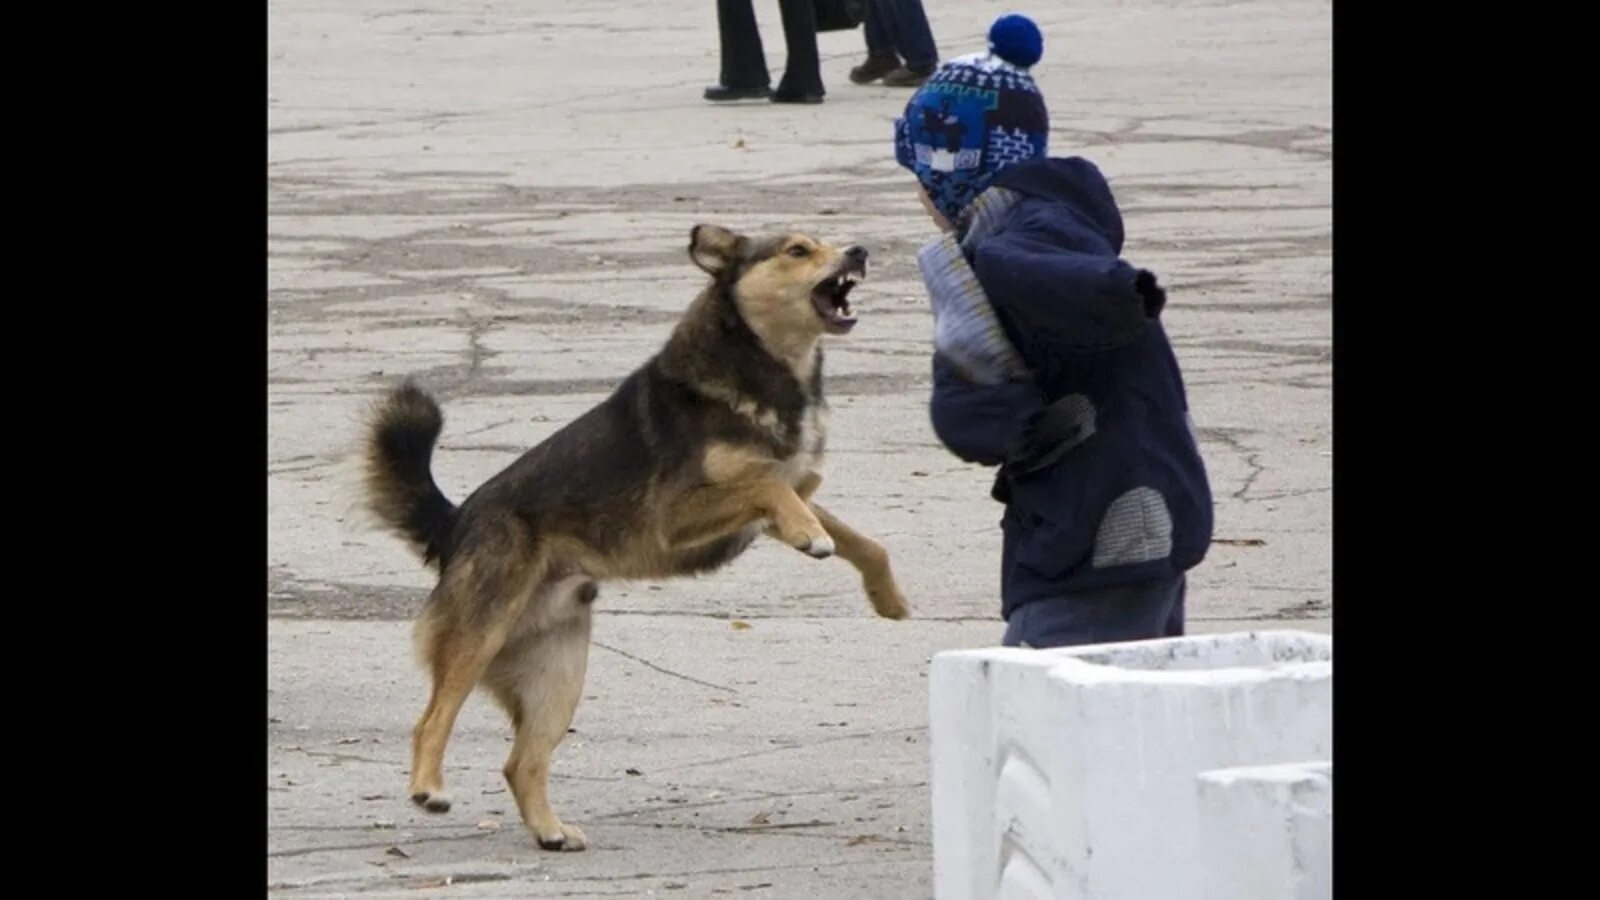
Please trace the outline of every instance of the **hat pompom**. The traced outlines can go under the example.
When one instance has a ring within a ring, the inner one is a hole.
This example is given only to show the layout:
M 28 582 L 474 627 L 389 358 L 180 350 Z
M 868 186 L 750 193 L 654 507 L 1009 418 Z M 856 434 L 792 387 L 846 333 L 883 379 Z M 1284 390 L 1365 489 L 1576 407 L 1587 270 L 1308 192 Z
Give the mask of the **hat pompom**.
M 1024 69 L 1033 66 L 1042 56 L 1042 35 L 1036 24 L 1028 17 L 1018 14 L 1007 14 L 997 19 L 991 27 L 988 37 L 991 52 L 1007 62 Z

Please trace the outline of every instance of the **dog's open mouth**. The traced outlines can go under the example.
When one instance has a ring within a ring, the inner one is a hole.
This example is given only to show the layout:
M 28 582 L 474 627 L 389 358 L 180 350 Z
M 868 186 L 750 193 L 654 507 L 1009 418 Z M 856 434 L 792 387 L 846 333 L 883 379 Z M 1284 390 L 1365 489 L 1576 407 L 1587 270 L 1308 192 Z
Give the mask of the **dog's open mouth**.
M 852 255 L 846 255 L 835 272 L 814 288 L 811 295 L 813 303 L 828 332 L 840 335 L 851 330 L 857 321 L 847 298 L 858 282 L 865 277 L 865 264 L 862 258 Z

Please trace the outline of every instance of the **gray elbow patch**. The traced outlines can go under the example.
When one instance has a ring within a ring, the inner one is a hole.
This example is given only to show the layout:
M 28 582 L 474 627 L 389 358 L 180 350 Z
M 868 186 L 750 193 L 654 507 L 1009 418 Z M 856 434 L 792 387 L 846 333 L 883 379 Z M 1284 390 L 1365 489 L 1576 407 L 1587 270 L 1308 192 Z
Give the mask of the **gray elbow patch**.
M 1079 445 L 1086 441 L 1096 433 L 1097 410 L 1091 400 L 1083 394 L 1069 394 L 1056 401 L 1052 406 L 1059 410 L 1068 434 L 1063 449 L 1070 449 Z
M 1092 563 L 1093 567 L 1098 569 L 1149 562 L 1166 558 L 1172 551 L 1172 518 L 1161 494 L 1150 487 L 1139 487 L 1122 494 L 1109 506 L 1096 534 Z

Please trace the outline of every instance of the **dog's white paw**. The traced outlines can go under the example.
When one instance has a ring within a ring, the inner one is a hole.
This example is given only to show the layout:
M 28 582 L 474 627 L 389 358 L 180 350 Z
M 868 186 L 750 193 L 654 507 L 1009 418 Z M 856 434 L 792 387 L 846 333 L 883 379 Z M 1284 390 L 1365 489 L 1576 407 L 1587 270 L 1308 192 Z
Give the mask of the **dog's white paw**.
M 812 557 L 819 559 L 831 557 L 836 551 L 835 543 L 829 535 L 823 535 L 812 539 L 801 549 Z

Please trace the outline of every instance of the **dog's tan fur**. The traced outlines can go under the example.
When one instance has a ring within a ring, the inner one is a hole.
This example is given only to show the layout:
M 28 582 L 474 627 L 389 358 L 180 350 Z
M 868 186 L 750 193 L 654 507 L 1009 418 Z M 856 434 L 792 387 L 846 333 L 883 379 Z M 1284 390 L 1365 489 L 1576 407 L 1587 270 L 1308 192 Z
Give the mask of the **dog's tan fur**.
M 546 849 L 583 849 L 585 834 L 556 815 L 547 796 L 551 755 L 566 733 L 581 694 L 598 581 L 661 578 L 714 570 L 732 560 L 762 532 L 818 558 L 837 553 L 857 569 L 875 612 L 891 619 L 909 614 L 883 548 L 812 502 L 827 431 L 820 340 L 829 328 L 848 330 L 837 291 L 845 274 L 864 270 L 865 251 L 842 250 L 797 233 L 759 243 L 716 226 L 698 226 L 691 234 L 690 257 L 714 279 L 691 305 L 664 348 L 599 405 L 527 453 L 455 508 L 437 488 L 428 466 L 443 420 L 434 401 L 409 383 L 391 394 L 377 412 L 369 440 L 367 483 L 372 509 L 440 568 L 440 579 L 418 621 L 415 635 L 420 659 L 433 677 L 432 695 L 413 733 L 412 798 L 431 812 L 449 809 L 441 772 L 445 748 L 462 703 L 476 686 L 485 686 L 510 716 L 516 736 L 504 772 L 526 824 Z

